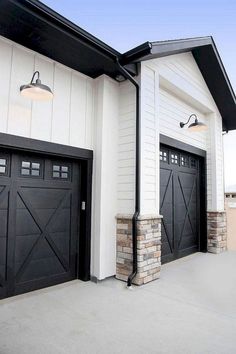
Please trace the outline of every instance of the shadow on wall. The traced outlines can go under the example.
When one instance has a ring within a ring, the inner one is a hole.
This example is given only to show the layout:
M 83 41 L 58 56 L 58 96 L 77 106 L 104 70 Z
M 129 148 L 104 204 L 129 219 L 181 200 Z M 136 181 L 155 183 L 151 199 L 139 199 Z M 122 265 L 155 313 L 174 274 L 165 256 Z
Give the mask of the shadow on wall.
M 236 192 L 232 193 L 226 193 L 225 196 L 225 205 L 227 221 L 227 246 L 228 250 L 235 250 L 236 252 Z

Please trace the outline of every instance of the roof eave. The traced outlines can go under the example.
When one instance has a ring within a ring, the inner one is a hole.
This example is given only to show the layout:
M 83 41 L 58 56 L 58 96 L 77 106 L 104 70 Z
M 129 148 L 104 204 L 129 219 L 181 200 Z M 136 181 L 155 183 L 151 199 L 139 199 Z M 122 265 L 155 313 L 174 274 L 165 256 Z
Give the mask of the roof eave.
M 41 16 L 45 20 L 61 29 L 62 29 L 82 40 L 93 47 L 97 49 L 107 56 L 111 58 L 121 57 L 122 54 L 92 35 L 64 17 L 53 10 L 49 7 L 38 0 L 21 0 L 21 3 L 17 0 L 10 0 L 10 2 L 15 3 L 20 7 L 27 8 L 27 12 L 32 12 L 33 15 Z

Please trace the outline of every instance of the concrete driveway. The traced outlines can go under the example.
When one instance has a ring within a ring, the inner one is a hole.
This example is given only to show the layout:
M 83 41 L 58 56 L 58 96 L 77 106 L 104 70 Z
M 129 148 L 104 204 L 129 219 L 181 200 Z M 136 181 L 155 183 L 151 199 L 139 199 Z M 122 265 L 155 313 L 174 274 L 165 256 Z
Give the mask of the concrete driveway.
M 0 301 L 0 354 L 56 354 L 137 353 L 181 353 L 192 354 L 225 353 L 230 354 L 236 353 L 236 252 L 229 252 L 218 255 L 199 253 L 163 266 L 161 279 L 141 287 L 135 287 L 132 291 L 125 289 L 125 284 L 114 279 L 109 279 L 98 284 L 76 281 Z

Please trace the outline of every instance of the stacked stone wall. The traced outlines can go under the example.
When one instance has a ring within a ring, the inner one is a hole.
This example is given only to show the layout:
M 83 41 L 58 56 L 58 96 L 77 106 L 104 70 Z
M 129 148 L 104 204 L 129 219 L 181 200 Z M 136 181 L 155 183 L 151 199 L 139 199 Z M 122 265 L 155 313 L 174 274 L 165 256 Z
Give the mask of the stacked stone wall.
M 151 217 L 140 218 L 137 223 L 137 229 L 138 233 L 137 240 L 137 249 L 138 271 L 133 283 L 137 285 L 142 285 L 160 277 L 161 261 L 161 218 L 150 216 Z M 132 216 L 119 216 L 117 219 L 117 269 L 116 276 L 118 279 L 126 281 L 129 275 L 132 271 L 133 248 L 132 247 Z
M 208 212 L 207 215 L 207 229 L 208 236 L 208 252 L 215 253 L 220 253 L 227 250 L 227 231 L 226 216 L 226 212 Z

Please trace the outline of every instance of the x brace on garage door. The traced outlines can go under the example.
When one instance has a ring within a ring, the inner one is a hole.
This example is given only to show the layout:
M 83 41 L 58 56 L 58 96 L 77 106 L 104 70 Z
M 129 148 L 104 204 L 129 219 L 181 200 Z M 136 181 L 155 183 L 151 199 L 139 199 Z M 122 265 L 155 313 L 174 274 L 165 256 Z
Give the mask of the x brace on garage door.
M 6 297 L 59 283 L 79 277 L 84 280 L 88 280 L 90 276 L 90 230 L 91 208 L 91 184 L 92 152 L 87 150 L 72 148 L 60 145 L 0 134 L 1 141 L 0 152 L 0 219 L 1 223 L 0 236 L 0 298 Z M 86 210 L 80 210 L 81 201 L 86 202 Z

